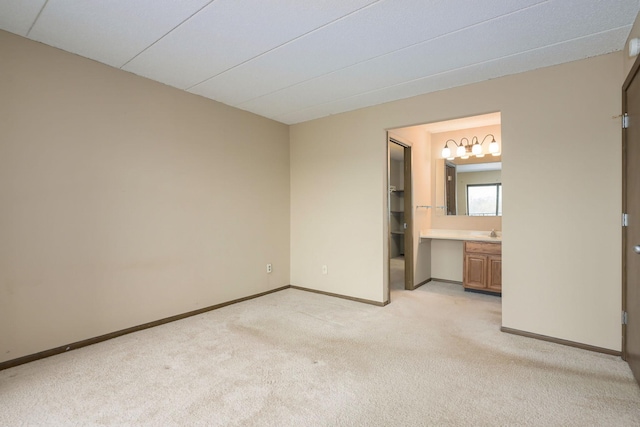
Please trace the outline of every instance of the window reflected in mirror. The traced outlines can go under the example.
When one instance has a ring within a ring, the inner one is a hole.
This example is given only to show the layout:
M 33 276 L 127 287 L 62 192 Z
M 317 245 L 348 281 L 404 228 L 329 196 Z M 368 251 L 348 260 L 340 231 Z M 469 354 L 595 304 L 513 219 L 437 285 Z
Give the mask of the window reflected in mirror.
M 501 172 L 502 166 L 501 157 L 494 157 L 487 161 L 489 159 L 456 159 L 452 160 L 440 159 L 436 160 L 436 204 L 440 215 L 493 216 L 502 216 L 502 185 Z
M 502 212 L 501 192 L 502 184 L 468 184 L 466 188 L 467 199 L 466 202 L 466 208 L 468 216 L 501 216 Z

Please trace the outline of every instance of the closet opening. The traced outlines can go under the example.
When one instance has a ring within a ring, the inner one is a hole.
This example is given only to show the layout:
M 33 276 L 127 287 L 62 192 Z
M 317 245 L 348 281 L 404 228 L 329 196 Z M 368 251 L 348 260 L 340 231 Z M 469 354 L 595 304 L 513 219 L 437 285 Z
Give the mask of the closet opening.
M 389 294 L 387 299 L 390 300 L 391 289 L 413 289 L 413 248 L 412 183 L 412 153 L 410 145 L 393 138 L 388 138 L 388 190 L 389 264 Z

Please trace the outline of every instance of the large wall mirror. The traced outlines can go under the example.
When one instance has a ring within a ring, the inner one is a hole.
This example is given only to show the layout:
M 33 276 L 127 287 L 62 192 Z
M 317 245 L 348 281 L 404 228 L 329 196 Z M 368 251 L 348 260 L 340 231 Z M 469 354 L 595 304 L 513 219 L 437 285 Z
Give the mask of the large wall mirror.
M 448 159 L 437 159 L 435 170 L 437 215 L 445 215 L 492 216 L 502 216 L 502 183 L 501 174 L 502 164 L 500 156 L 491 157 L 446 160 Z

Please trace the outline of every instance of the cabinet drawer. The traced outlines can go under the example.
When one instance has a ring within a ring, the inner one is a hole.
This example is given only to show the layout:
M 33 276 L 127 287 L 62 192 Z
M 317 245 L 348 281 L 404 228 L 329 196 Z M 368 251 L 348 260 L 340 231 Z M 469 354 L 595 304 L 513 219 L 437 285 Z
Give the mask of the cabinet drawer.
M 472 241 L 465 241 L 464 246 L 465 253 L 478 253 L 496 255 L 501 255 L 501 243 L 486 242 Z

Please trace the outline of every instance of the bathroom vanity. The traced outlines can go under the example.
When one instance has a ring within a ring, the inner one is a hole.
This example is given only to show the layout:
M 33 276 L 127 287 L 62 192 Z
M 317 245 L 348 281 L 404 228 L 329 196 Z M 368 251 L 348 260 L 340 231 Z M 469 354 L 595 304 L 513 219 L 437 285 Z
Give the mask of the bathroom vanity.
M 466 290 L 479 291 L 500 295 L 502 289 L 501 232 L 497 232 L 496 236 L 492 237 L 490 231 L 449 230 L 440 229 L 421 230 L 420 236 L 422 243 L 430 243 L 432 250 L 432 259 L 433 279 L 461 283 Z M 441 263 L 448 264 L 450 271 L 448 275 L 439 276 L 437 270 Z M 437 252 L 445 250 L 442 254 Z
M 502 286 L 501 274 L 502 270 L 501 251 L 501 243 L 496 242 L 474 241 L 464 241 L 463 285 L 465 289 L 477 290 L 481 291 L 501 294 Z

